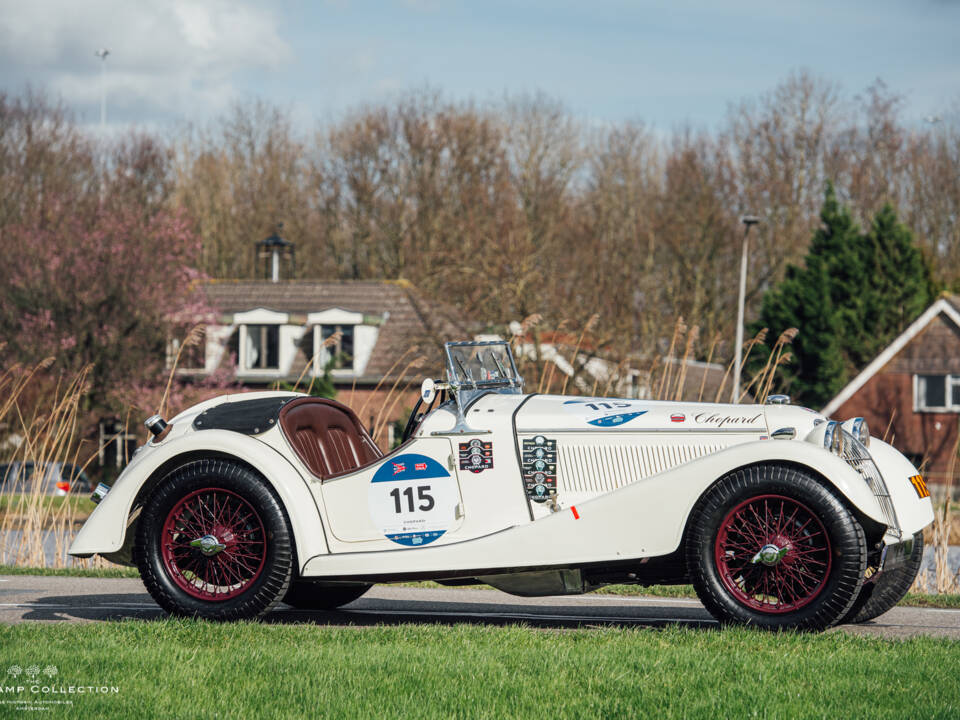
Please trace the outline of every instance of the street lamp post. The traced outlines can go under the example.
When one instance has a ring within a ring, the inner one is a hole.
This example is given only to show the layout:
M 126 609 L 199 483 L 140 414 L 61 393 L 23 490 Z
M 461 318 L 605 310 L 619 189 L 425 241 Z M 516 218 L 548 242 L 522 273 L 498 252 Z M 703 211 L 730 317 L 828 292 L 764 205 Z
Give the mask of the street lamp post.
M 101 99 L 100 116 L 101 136 L 105 128 L 106 116 L 106 99 L 105 76 L 105 61 L 110 52 L 107 48 L 101 48 L 95 51 L 95 55 L 101 59 L 101 76 L 100 81 Z
M 734 373 L 731 402 L 738 403 L 740 394 L 742 363 L 742 351 L 744 339 L 744 322 L 745 300 L 748 254 L 748 240 L 750 228 L 759 222 L 759 218 L 752 215 L 745 215 L 740 219 L 745 227 L 742 243 L 742 252 L 740 272 L 738 307 L 735 350 Z
M 105 137 L 106 109 L 106 98 L 105 75 L 106 59 L 110 52 L 107 48 L 100 48 L 93 53 L 101 59 L 100 88 L 101 99 L 100 108 L 100 141 L 103 142 Z M 105 154 L 102 146 L 100 149 L 100 167 L 99 196 L 100 204 L 104 202 L 105 188 L 106 162 Z

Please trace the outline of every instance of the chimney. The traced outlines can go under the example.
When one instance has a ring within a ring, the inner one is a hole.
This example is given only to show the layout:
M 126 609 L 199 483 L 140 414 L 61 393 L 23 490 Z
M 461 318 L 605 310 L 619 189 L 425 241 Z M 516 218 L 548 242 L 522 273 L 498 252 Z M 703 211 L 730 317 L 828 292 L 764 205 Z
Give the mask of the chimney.
M 295 268 L 295 248 L 294 244 L 283 239 L 279 234 L 282 229 L 283 223 L 278 223 L 274 234 L 256 243 L 256 253 L 255 257 L 257 269 L 257 275 L 265 279 L 269 279 L 274 283 L 279 282 L 281 275 L 281 267 L 285 261 L 288 266 L 291 277 Z

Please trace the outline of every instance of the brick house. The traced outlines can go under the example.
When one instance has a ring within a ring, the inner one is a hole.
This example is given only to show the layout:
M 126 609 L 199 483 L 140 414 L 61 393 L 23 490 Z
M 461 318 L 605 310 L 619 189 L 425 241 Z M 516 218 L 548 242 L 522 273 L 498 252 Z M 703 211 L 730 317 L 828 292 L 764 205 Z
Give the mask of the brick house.
M 956 450 L 960 417 L 960 295 L 944 295 L 936 301 L 824 407 L 824 414 L 839 419 L 860 416 L 866 418 L 874 435 L 880 437 L 887 433 L 893 444 L 923 470 L 931 482 L 943 483 L 951 466 L 951 457 Z
M 439 377 L 443 341 L 460 340 L 471 336 L 456 312 L 426 301 L 410 284 L 403 281 L 214 280 L 204 284 L 203 291 L 217 319 L 206 326 L 203 345 L 183 354 L 176 374 L 182 378 L 201 378 L 224 368 L 235 368 L 236 380 L 249 389 L 268 389 L 278 383 L 298 384 L 305 391 L 312 378 L 322 376 L 327 366 L 339 400 L 351 406 L 365 423 L 383 430 L 377 440 L 386 447 L 393 443 L 392 428 L 387 423 L 404 418 L 418 396 L 420 379 L 428 375 Z M 175 340 L 168 348 L 168 363 L 179 349 Z M 424 359 L 417 367 L 409 365 L 417 356 Z M 335 344 L 323 346 L 333 336 Z

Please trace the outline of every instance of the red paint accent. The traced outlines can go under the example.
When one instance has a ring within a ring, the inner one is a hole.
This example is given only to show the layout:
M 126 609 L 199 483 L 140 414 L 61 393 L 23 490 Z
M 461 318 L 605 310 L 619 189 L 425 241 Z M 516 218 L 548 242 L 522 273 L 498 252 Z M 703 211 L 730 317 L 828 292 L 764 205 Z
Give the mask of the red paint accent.
M 571 510 L 575 519 L 580 519 L 580 516 L 575 506 L 571 506 Z
M 670 418 L 672 422 L 684 422 L 685 420 L 685 415 L 683 414 L 673 414 Z
M 795 611 L 811 603 L 821 592 L 830 576 L 832 559 L 830 539 L 820 518 L 807 506 L 787 496 L 769 494 L 747 499 L 729 511 L 721 523 L 714 548 L 714 558 L 721 581 L 736 601 L 748 608 L 764 613 L 779 614 Z M 752 562 L 753 557 L 766 543 L 789 548 L 786 554 L 774 567 Z
M 185 592 L 196 599 L 217 602 L 228 600 L 244 592 L 262 573 L 267 553 L 267 545 L 263 523 L 252 505 L 234 492 L 221 488 L 203 488 L 186 495 L 169 512 L 161 532 L 161 555 L 164 568 L 169 578 Z M 212 535 L 227 547 L 214 555 L 206 556 L 197 548 L 191 547 L 190 542 L 208 534 Z

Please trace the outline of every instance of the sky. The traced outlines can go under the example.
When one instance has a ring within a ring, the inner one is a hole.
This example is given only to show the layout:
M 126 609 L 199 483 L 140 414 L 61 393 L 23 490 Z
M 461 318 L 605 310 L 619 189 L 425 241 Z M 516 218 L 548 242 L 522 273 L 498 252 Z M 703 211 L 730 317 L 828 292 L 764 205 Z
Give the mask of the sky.
M 362 105 L 391 101 L 408 91 L 429 88 L 455 100 L 496 101 L 507 95 L 542 92 L 564 104 L 576 117 L 598 123 L 638 120 L 662 131 L 684 126 L 711 128 L 722 122 L 730 104 L 759 96 L 801 68 L 838 85 L 851 97 L 879 78 L 905 99 L 905 117 L 910 123 L 945 114 L 960 104 L 960 0 L 805 0 L 801 2 L 707 1 L 648 2 L 540 0 L 530 1 L 400 0 L 367 3 L 359 0 L 292 0 L 270 3 L 241 0 L 0 0 L 0 90 L 17 94 L 29 85 L 62 99 L 84 123 L 99 123 L 102 63 L 93 51 L 108 48 L 104 78 L 110 128 L 173 126 L 180 122 L 202 123 L 226 112 L 233 103 L 261 98 L 290 111 L 298 125 L 334 120 Z

